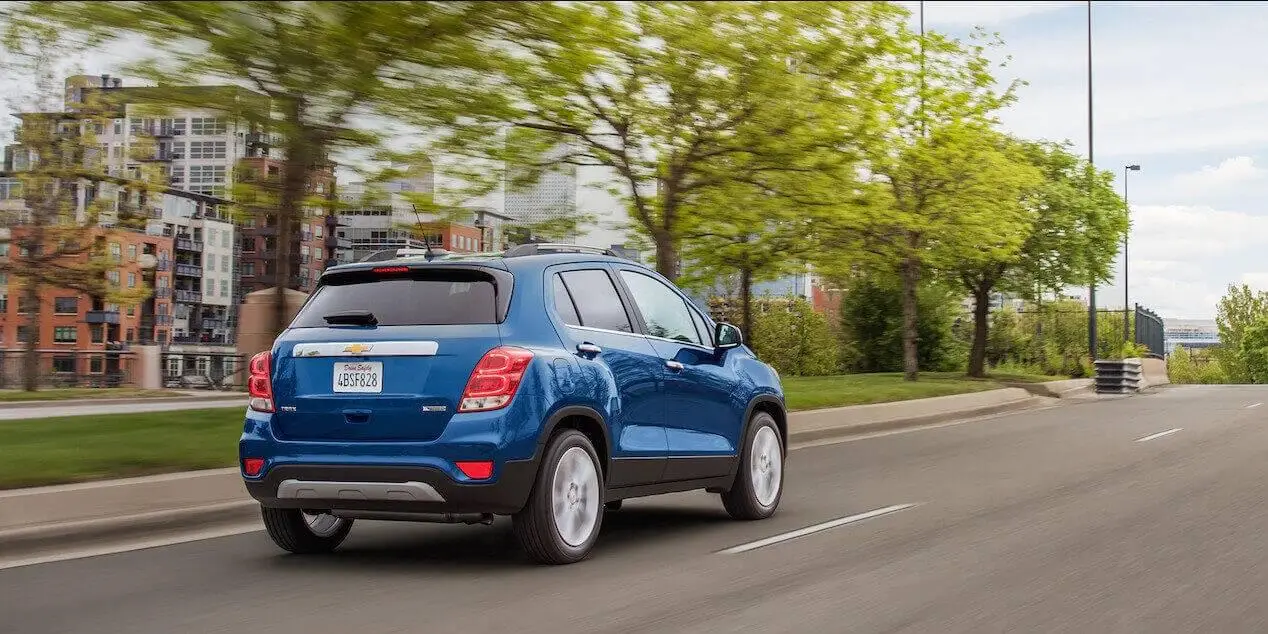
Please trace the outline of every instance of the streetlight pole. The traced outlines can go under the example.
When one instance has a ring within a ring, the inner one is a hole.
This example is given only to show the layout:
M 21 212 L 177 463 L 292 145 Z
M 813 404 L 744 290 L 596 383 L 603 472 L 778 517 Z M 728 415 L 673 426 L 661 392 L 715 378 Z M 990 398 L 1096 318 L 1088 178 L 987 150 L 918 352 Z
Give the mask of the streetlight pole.
M 1088 168 L 1087 183 L 1089 196 L 1091 195 L 1095 171 L 1094 160 L 1094 147 L 1093 84 L 1092 13 L 1092 0 L 1087 0 L 1087 92 L 1088 106 L 1087 110 L 1088 124 Z M 1096 283 L 1094 278 L 1089 281 L 1088 313 L 1089 351 L 1092 361 L 1096 360 L 1098 339 L 1097 334 Z
M 1130 228 L 1130 207 L 1128 203 L 1128 172 L 1133 171 L 1140 171 L 1140 165 L 1136 164 L 1124 165 L 1123 190 L 1123 199 L 1128 212 L 1129 224 L 1127 231 L 1124 235 L 1123 243 L 1123 255 L 1124 259 L 1123 266 L 1124 300 L 1124 342 L 1128 344 L 1131 340 L 1129 313 L 1129 268 L 1128 251 Z

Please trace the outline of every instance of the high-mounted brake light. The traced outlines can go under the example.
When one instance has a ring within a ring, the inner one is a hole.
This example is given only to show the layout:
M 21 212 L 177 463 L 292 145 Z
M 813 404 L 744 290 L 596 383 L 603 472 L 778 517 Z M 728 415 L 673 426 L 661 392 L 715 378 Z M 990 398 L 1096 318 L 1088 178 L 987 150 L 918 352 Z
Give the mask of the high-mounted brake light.
M 514 397 L 526 370 L 533 357 L 533 353 L 526 349 L 502 346 L 488 351 L 477 364 L 465 388 L 458 408 L 460 412 L 490 411 L 505 407 Z
M 271 380 L 271 352 L 266 351 L 254 355 L 249 362 L 249 376 L 248 380 L 249 408 L 255 411 L 268 413 L 274 411 L 274 407 Z
M 372 273 L 377 274 L 394 274 L 407 273 L 411 270 L 406 266 L 389 266 L 387 267 L 376 267 L 372 269 Z

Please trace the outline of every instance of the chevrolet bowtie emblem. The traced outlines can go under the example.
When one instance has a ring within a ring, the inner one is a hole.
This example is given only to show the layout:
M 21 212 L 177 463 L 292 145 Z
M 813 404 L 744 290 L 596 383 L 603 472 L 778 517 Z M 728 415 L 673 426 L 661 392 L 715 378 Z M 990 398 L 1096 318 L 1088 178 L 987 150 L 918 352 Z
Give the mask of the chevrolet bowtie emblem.
M 368 351 L 372 349 L 372 344 L 351 344 L 343 347 L 343 352 L 351 354 L 360 354 Z

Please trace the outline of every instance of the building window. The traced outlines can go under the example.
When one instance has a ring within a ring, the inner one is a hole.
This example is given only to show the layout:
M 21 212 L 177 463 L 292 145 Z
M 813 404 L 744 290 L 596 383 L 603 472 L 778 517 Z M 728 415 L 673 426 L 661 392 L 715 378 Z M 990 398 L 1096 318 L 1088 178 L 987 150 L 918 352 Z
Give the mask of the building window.
M 115 270 L 116 271 L 107 271 L 106 276 L 107 280 L 112 284 L 116 286 L 120 285 L 120 275 L 119 271 Z
M 319 239 L 323 237 L 323 232 L 324 228 L 322 224 L 318 224 L 313 226 L 314 230 L 314 236 Z
M 27 297 L 24 294 L 20 296 L 19 295 L 17 311 L 20 314 L 30 313 L 35 307 L 29 301 Z
M 134 244 L 129 244 L 128 247 L 128 257 L 130 261 L 136 261 L 138 256 L 138 247 Z
M 222 297 L 229 297 L 229 281 L 224 279 L 220 280 L 220 293 Z
M 255 262 L 244 262 L 242 265 L 241 274 L 244 276 L 255 276 Z
M 135 316 L 136 312 L 136 307 L 134 306 L 129 306 L 126 311 L 127 316 L 131 317 Z
M 0 200 L 5 200 L 20 199 L 22 196 L 21 179 L 9 177 L 11 178 L 0 178 Z
M 79 297 L 56 297 L 54 304 L 54 312 L 59 315 L 70 314 L 78 314 Z
M 206 253 L 206 267 L 210 270 L 214 270 L 215 266 L 215 255 L 211 253 Z
M 77 343 L 77 327 L 71 326 L 59 326 L 54 328 L 54 334 L 53 339 L 54 343 Z
M 0 291 L 0 313 L 6 313 L 8 305 L 8 295 L 7 291 Z
M 128 281 L 128 288 L 135 288 L 137 280 L 135 273 L 129 272 L 127 277 Z
M 211 278 L 208 282 L 205 289 L 205 295 L 209 297 L 215 297 L 215 280 Z
M 191 141 L 189 144 L 189 158 L 194 159 L 222 159 L 226 157 L 226 141 Z
M 174 166 L 171 168 L 170 179 L 170 183 L 174 185 L 185 183 L 185 166 Z
M 124 119 L 113 119 L 113 133 L 116 135 L 123 135 L 123 127 Z
M 26 343 L 31 340 L 31 331 L 29 326 L 25 325 L 18 325 L 16 334 L 18 342 Z
M 135 333 L 134 329 L 129 328 L 126 332 L 126 340 L 129 344 L 135 342 Z
M 75 357 L 68 355 L 58 355 L 53 358 L 52 363 L 52 368 L 55 373 L 75 373 Z
M 230 230 L 226 230 L 222 232 L 222 240 L 221 244 L 223 248 L 230 248 L 231 244 L 232 234 Z
M 140 133 L 143 129 L 143 120 L 139 118 L 131 118 L 129 121 L 129 125 L 130 133 L 135 135 Z
M 229 268 L 230 260 L 228 256 L 222 256 L 221 261 L 221 272 L 225 273 L 229 272 Z
M 188 173 L 189 191 L 209 195 L 223 195 L 226 178 L 226 167 L 222 165 L 190 165 Z
M 122 259 L 122 254 L 121 247 L 120 243 L 115 242 L 111 242 L 109 246 L 109 251 L 111 260 L 115 262 L 120 262 Z
M 207 240 L 208 246 L 213 246 L 213 244 L 216 240 L 217 234 L 217 230 L 213 228 L 207 228 Z
M 104 343 L 104 324 L 92 324 L 89 326 L 91 342 L 94 343 Z
M 314 247 L 313 251 L 314 255 L 314 261 L 322 261 L 324 258 L 324 249 L 321 247 Z
M 224 118 L 204 117 L 194 117 L 190 119 L 190 133 L 193 135 L 214 135 L 225 134 L 227 131 L 227 123 Z
M 100 356 L 92 356 L 90 359 L 90 373 L 96 374 L 100 374 L 104 372 L 104 358 Z

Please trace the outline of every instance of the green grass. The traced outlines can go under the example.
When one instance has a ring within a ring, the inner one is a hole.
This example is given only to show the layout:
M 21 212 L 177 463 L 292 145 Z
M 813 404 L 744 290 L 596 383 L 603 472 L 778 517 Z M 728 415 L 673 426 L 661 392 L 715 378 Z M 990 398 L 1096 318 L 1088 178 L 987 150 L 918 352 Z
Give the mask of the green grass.
M 0 421 L 0 446 L 4 453 L 0 465 L 0 489 L 6 489 L 230 466 L 236 463 L 237 442 L 243 426 L 243 412 L 235 407 L 210 409 L 97 416 L 86 416 Z M 1003 373 L 982 380 L 970 379 L 959 373 L 922 373 L 919 382 L 904 382 L 900 374 L 865 374 L 819 377 L 788 377 L 783 380 L 789 409 L 799 410 L 883 402 L 957 394 L 999 388 L 1004 382 L 1049 380 L 1060 377 Z
M 133 388 L 53 388 L 30 392 L 15 390 L 0 390 L 0 402 L 27 401 L 45 401 L 75 399 L 121 398 L 140 398 L 181 396 L 180 394 L 166 390 L 145 390 Z
M 0 463 L 0 489 L 75 482 L 189 470 L 234 466 L 237 458 L 237 442 L 243 428 L 243 412 L 237 408 L 212 409 L 99 416 L 86 416 L 0 421 L 0 447 L 4 456 Z
M 901 373 L 858 374 L 820 377 L 783 377 L 786 402 L 790 410 L 801 410 L 896 401 L 958 394 L 997 389 L 1010 382 L 1041 382 L 1064 378 L 1020 373 L 996 373 L 985 379 L 972 379 L 959 372 L 946 373 L 922 372 L 917 382 L 905 382 Z

